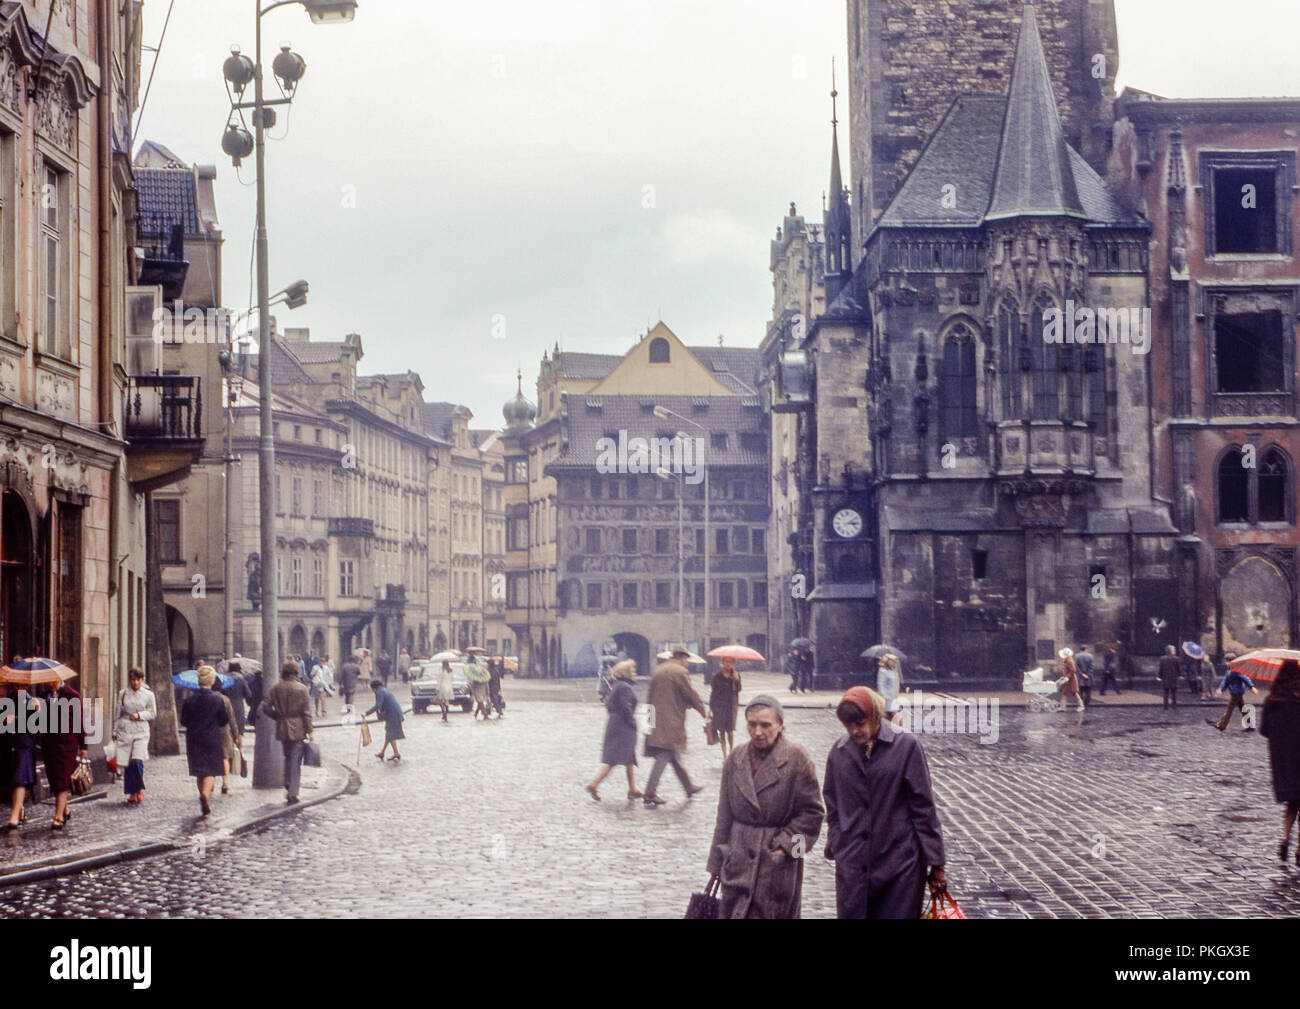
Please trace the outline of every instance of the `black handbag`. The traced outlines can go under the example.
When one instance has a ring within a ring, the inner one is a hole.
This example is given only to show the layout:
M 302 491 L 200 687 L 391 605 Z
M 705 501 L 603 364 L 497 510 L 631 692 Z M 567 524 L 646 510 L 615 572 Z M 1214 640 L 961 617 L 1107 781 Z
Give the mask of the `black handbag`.
M 305 741 L 303 744 L 303 766 L 318 768 L 321 766 L 321 758 L 319 746 L 313 742 Z
M 717 919 L 720 915 L 720 900 L 717 895 L 720 888 L 720 879 L 716 874 L 710 877 L 705 891 L 692 893 L 685 916 L 686 919 Z

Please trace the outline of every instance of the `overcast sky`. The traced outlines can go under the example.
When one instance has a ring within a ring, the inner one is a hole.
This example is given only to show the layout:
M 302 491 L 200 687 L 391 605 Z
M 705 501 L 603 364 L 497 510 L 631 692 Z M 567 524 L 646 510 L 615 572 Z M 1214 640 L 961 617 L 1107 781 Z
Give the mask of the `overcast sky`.
M 829 172 L 830 62 L 845 67 L 845 0 L 571 0 L 361 0 L 355 22 L 315 27 L 295 4 L 264 17 L 266 60 L 285 42 L 307 60 L 307 72 L 292 109 L 272 131 L 267 170 L 272 291 L 302 277 L 311 284 L 310 303 L 298 311 L 276 310 L 280 326 L 310 326 L 314 340 L 362 334 L 365 372 L 418 371 L 426 385 L 425 399 L 466 402 L 483 428 L 501 424 L 500 406 L 514 391 L 517 365 L 530 399 L 543 349 L 622 353 L 660 317 L 686 342 L 757 346 L 772 311 L 767 245 L 790 201 L 818 219 Z M 1130 85 L 1171 97 L 1300 95 L 1294 45 L 1300 34 L 1300 7 L 1286 0 L 1117 0 L 1121 60 L 1118 87 Z M 253 55 L 253 4 L 245 0 L 176 0 L 137 138 L 159 140 L 188 162 L 216 163 L 218 211 L 224 231 L 224 300 L 234 309 L 248 307 L 255 193 L 252 159 L 237 173 L 219 147 L 229 107 L 220 68 L 233 43 Z M 157 46 L 170 0 L 146 0 L 145 44 Z M 848 145 L 847 110 L 841 107 L 841 144 Z

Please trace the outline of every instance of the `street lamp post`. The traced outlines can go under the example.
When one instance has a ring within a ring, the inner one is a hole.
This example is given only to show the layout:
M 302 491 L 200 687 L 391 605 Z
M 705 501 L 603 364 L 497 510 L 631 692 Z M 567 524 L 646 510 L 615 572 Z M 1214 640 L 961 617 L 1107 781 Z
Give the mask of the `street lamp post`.
M 709 639 L 711 632 L 711 597 L 712 593 L 710 564 L 712 547 L 711 534 L 711 504 L 709 467 L 700 453 L 704 471 L 704 518 L 705 534 L 704 567 L 705 590 L 704 597 L 704 619 L 705 629 L 700 648 L 701 652 L 707 652 Z M 662 420 L 672 417 L 696 428 L 707 436 L 709 430 L 698 423 L 663 406 L 657 405 L 653 409 L 654 415 Z M 686 435 L 679 431 L 677 435 L 684 447 Z
M 679 641 L 686 643 L 685 604 L 683 500 L 684 496 L 684 485 L 679 476 L 678 489 L 678 562 L 679 584 Z M 656 475 L 662 479 L 667 480 L 673 479 L 673 474 L 661 468 Z
M 265 129 L 276 121 L 273 106 L 291 103 L 293 91 L 305 70 L 305 63 L 285 47 L 275 59 L 273 69 L 285 98 L 269 101 L 264 98 L 262 52 L 262 16 L 279 7 L 301 2 L 314 23 L 350 21 L 355 14 L 356 0 L 277 0 L 263 8 L 260 0 L 255 0 L 255 62 L 234 52 L 222 69 L 237 98 L 251 81 L 255 90 L 253 103 L 232 102 L 232 112 L 252 108 L 256 170 L 256 247 L 258 304 L 259 485 L 260 552 L 262 563 L 262 667 L 269 684 L 278 678 L 278 587 L 275 580 L 276 546 L 274 486 L 274 436 L 268 247 L 265 176 Z M 272 744 L 273 724 L 270 718 L 258 711 L 253 781 L 254 787 L 278 787 L 278 760 Z M 228 123 L 222 147 L 237 163 L 247 154 L 248 131 Z

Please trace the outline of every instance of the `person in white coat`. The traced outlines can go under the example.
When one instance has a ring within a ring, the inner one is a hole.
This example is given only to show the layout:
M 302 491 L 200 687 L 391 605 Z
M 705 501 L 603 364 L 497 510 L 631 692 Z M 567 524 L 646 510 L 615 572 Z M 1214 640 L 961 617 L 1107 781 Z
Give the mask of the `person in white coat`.
M 150 734 L 150 724 L 157 716 L 156 696 L 145 683 L 143 670 L 133 667 L 128 674 L 129 687 L 121 691 L 118 699 L 114 730 L 117 765 L 124 770 L 124 789 L 128 803 L 142 803 L 144 789 L 143 762 L 147 759 Z

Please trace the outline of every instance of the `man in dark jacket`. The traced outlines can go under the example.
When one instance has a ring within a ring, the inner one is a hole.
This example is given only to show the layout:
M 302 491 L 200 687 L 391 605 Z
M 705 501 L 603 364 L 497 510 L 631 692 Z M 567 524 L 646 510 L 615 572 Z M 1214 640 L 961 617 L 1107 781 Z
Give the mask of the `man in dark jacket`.
M 1217 723 L 1207 720 L 1208 724 L 1213 724 L 1221 732 L 1225 730 L 1230 723 L 1234 709 L 1243 710 L 1244 694 L 1247 688 L 1257 695 L 1260 693 L 1248 676 L 1230 668 L 1215 692 L 1216 697 L 1221 696 L 1223 691 L 1227 690 L 1229 694 L 1229 699 L 1222 716 Z M 1247 731 L 1254 731 L 1248 727 L 1242 726 Z
M 361 676 L 361 669 L 354 652 L 354 656 L 340 666 L 338 679 L 340 692 L 343 694 L 343 714 L 353 713 L 353 698 L 359 680 Z
M 1181 668 L 1174 645 L 1168 645 L 1165 653 L 1159 660 L 1157 673 L 1163 687 L 1163 707 L 1177 707 L 1177 691 Z
M 1117 696 L 1121 694 L 1116 678 L 1119 666 L 1118 654 L 1114 646 L 1107 646 L 1103 658 L 1102 678 L 1099 693 L 1104 696 L 1108 686 L 1113 687 Z
M 262 669 L 257 668 L 248 683 L 249 696 L 247 710 L 247 716 L 249 724 L 256 728 L 257 714 L 265 695 L 265 682 Z
M 276 738 L 281 741 L 284 757 L 284 784 L 289 804 L 297 803 L 304 743 L 312 738 L 311 700 L 308 688 L 298 679 L 298 665 L 289 659 L 283 665 L 281 682 L 272 688 L 263 706 L 264 713 L 276 720 Z
M 241 669 L 241 664 L 237 661 L 231 661 L 228 665 L 228 673 L 232 678 L 234 682 L 225 692 L 226 696 L 230 700 L 236 723 L 237 732 L 242 735 L 247 721 L 251 692 L 247 681 Z
M 836 712 L 846 731 L 829 752 L 823 788 L 828 833 L 824 856 L 836 863 L 837 917 L 855 919 L 919 919 L 927 880 L 932 895 L 946 890 L 945 851 L 924 752 L 915 736 L 898 728 L 884 716 L 884 698 L 871 689 L 857 685 L 846 692 Z
M 703 785 L 694 785 L 680 762 L 678 751 L 686 749 L 685 715 L 688 709 L 694 709 L 703 717 L 708 718 L 705 705 L 691 685 L 685 664 L 691 654 L 684 644 L 669 645 L 672 658 L 658 666 L 652 673 L 648 697 L 651 713 L 651 731 L 646 740 L 646 755 L 653 758 L 654 762 L 643 800 L 646 806 L 662 805 L 665 801 L 657 796 L 657 788 L 667 763 L 672 765 L 689 799 L 703 789 Z
M 1088 644 L 1082 644 L 1074 657 L 1079 688 L 1082 702 L 1085 708 L 1090 705 L 1092 688 L 1094 684 L 1095 658 L 1091 653 Z

